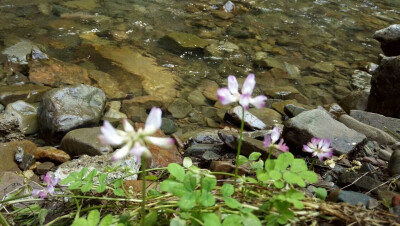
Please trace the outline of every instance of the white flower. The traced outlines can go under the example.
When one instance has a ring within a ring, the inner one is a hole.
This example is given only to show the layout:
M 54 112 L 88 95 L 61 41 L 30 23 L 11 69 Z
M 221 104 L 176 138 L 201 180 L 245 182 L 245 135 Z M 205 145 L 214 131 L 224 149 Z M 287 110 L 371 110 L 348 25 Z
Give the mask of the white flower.
M 333 154 L 333 148 L 330 148 L 331 141 L 328 138 L 324 139 L 312 137 L 311 142 L 308 142 L 307 145 L 303 145 L 303 151 L 311 153 L 313 157 L 317 156 L 322 162 L 323 160 L 323 158 L 331 158 Z

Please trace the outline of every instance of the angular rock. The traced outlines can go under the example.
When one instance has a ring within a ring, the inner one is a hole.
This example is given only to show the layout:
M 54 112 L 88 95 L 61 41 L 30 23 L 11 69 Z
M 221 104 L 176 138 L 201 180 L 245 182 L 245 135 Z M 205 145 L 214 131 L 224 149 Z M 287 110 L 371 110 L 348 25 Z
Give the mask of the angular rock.
M 187 51 L 202 54 L 202 50 L 210 43 L 207 41 L 198 37 L 198 36 L 189 33 L 179 32 L 170 32 L 160 40 L 161 45 L 165 48 L 169 50 L 178 54 L 181 54 Z
M 351 110 L 365 110 L 367 109 L 369 94 L 369 92 L 367 92 L 363 90 L 364 91 L 356 91 L 351 93 L 342 99 L 339 103 L 345 112 L 350 113 Z
M 400 84 L 400 56 L 395 57 L 383 57 L 378 68 L 375 71 L 371 80 L 371 88 L 370 95 L 368 101 L 367 111 L 368 111 L 384 115 L 390 117 L 400 118 L 400 89 L 398 89 L 398 84 Z
M 198 143 L 203 144 L 210 144 L 223 143 L 219 137 L 218 134 L 218 130 L 216 129 L 198 129 L 196 130 L 192 130 L 187 132 L 180 136 L 178 137 L 186 144 L 193 142 L 194 144 Z
M 364 191 L 368 191 L 372 190 L 373 193 L 377 193 L 377 188 L 381 189 L 385 189 L 385 186 L 378 187 L 383 184 L 382 183 L 382 182 L 367 175 L 361 174 L 363 173 L 348 172 L 344 172 L 339 176 L 338 180 L 338 184 L 342 185 L 346 185 L 353 184 L 352 186 L 356 187 L 356 188 Z
M 28 59 L 30 55 L 32 52 L 32 50 L 39 50 L 40 52 L 40 48 L 35 44 L 28 40 L 22 40 L 20 41 L 14 45 L 7 48 L 1 53 L 5 55 L 6 55 L 9 62 L 17 64 L 28 64 Z
M 65 135 L 61 141 L 60 149 L 64 151 L 71 156 L 90 155 L 88 156 L 102 155 L 110 153 L 114 150 L 110 145 L 104 145 L 100 144 L 98 137 L 101 134 L 100 127 L 95 127 L 93 128 L 82 128 L 73 130 L 69 132 Z
M 17 118 L 9 114 L 4 113 L 0 113 L 0 142 L 5 142 L 13 140 L 20 140 L 24 138 L 24 135 L 20 130 L 19 124 Z
M 192 107 L 190 103 L 183 99 L 179 98 L 177 99 L 176 99 L 168 106 L 168 110 L 172 115 L 175 118 L 184 118 L 192 111 Z
M 391 136 L 387 133 L 377 128 L 370 126 L 359 121 L 355 119 L 348 115 L 342 115 L 338 120 L 348 127 L 360 133 L 365 135 L 368 139 L 369 140 L 376 141 L 380 144 L 387 145 L 391 145 L 396 143 L 398 141 Z
M 277 124 L 281 124 L 282 122 L 282 118 L 281 114 L 274 110 L 269 108 L 255 109 L 257 108 L 252 108 L 248 111 L 259 119 L 266 125 L 266 129 L 271 129 Z
M 9 171 L 20 171 L 20 170 L 16 161 L 15 160 L 15 156 L 16 152 L 19 148 L 23 150 L 25 154 L 35 154 L 36 146 L 33 142 L 27 140 L 23 140 L 21 141 L 14 141 L 6 143 L 1 143 L 0 148 L 0 158 L 3 162 L 0 166 L 0 172 Z
M 46 93 L 43 97 L 39 105 L 38 111 L 39 129 L 42 135 L 46 135 L 46 138 L 52 138 L 57 133 L 65 133 L 75 128 L 89 126 L 98 125 L 100 119 L 104 109 L 106 96 L 103 91 L 97 88 L 85 85 L 79 85 L 54 89 Z
M 340 190 L 339 192 L 338 190 L 337 202 L 344 202 L 348 203 L 352 205 L 357 205 L 361 204 L 363 207 L 367 207 L 369 202 L 373 199 L 369 196 L 362 193 L 351 191 Z
M 86 69 L 76 65 L 67 63 L 53 59 L 49 60 L 34 60 L 29 63 L 29 77 L 30 81 L 37 82 L 54 87 L 59 87 L 63 85 L 71 85 L 86 84 L 90 85 L 91 83 L 88 72 Z
M 36 159 L 39 160 L 43 161 L 44 160 L 51 161 L 59 163 L 63 163 L 71 160 L 71 157 L 65 152 L 54 147 L 48 146 L 44 146 L 46 147 L 39 147 L 36 149 L 35 156 Z
M 286 114 L 285 110 L 285 106 L 290 105 L 292 105 L 298 107 L 303 108 L 303 105 L 299 103 L 295 100 L 283 100 L 285 101 L 276 102 L 272 103 L 271 107 L 281 114 L 284 115 Z
M 116 126 L 123 118 L 127 118 L 127 115 L 121 112 L 120 111 L 121 106 L 121 102 L 117 101 L 111 101 L 106 108 L 107 109 L 101 120 L 104 121 L 108 121 L 112 124 Z
M 54 168 L 55 170 L 55 164 L 51 162 L 44 162 L 40 164 L 36 167 L 36 169 L 35 170 L 38 175 L 44 175 L 48 172 L 53 170 Z
M 350 112 L 350 116 L 358 120 L 359 121 L 384 131 L 386 131 L 386 127 L 387 128 L 394 132 L 400 132 L 400 119 L 396 118 L 388 117 L 378 114 L 375 113 L 358 110 L 351 110 Z
M 135 173 L 139 171 L 140 165 L 138 165 L 137 161 L 135 156 L 128 155 L 127 157 L 119 161 L 111 161 L 112 154 L 105 154 L 107 155 L 92 156 L 94 157 L 84 155 L 77 159 L 70 161 L 64 163 L 59 166 L 55 172 L 54 175 L 62 180 L 69 176 L 73 172 L 77 172 L 81 171 L 84 167 L 88 167 L 89 171 L 97 169 L 99 173 L 105 173 L 108 175 L 108 179 L 111 180 L 122 178 L 129 180 L 137 180 L 137 174 L 133 174 L 133 175 L 126 178 L 123 170 L 119 170 L 112 172 L 106 172 L 105 170 L 110 167 L 114 168 L 118 167 L 119 169 L 128 168 L 131 172 Z
M 391 156 L 388 167 L 388 170 L 391 175 L 399 175 L 400 173 L 400 149 L 396 149 Z
M 204 96 L 200 90 L 193 90 L 189 95 L 187 99 L 188 99 L 189 103 L 193 106 L 208 106 L 207 101 L 207 100 Z
M 206 151 L 210 151 L 218 154 L 222 153 L 223 149 L 223 143 L 211 144 L 198 144 L 195 143 L 191 145 L 185 150 L 185 155 L 188 156 L 199 156 L 203 155 Z
M 330 73 L 334 71 L 335 69 L 335 68 L 334 64 L 333 64 L 329 62 L 318 62 L 320 63 L 316 63 L 313 67 L 312 65 L 311 69 L 314 70 L 318 72 L 326 73 Z
M 8 104 L 6 108 L 5 113 L 11 115 L 17 119 L 19 127 L 19 129 L 24 135 L 36 133 L 38 130 L 38 124 L 37 117 L 38 119 L 37 107 L 23 101 L 16 101 L 16 102 Z
M 19 164 L 19 168 L 24 171 L 30 168 L 36 161 L 35 156 L 29 153 L 24 153 L 21 163 Z
M 44 94 L 45 93 L 51 88 L 46 86 L 30 84 L 24 84 L 20 85 L 16 85 L 0 86 L 0 103 L 4 105 L 8 105 L 10 103 L 20 100 L 22 100 L 29 103 L 39 102 Z
M 400 55 L 400 24 L 394 24 L 383 29 L 376 31 L 373 37 L 375 39 L 379 41 L 381 45 L 382 50 L 386 56 L 395 56 Z
M 356 149 L 361 147 L 366 139 L 366 136 L 346 127 L 344 124 L 335 120 L 324 110 L 316 109 L 304 112 L 284 122 L 283 136 L 286 142 L 297 147 L 300 147 L 310 141 L 312 137 L 328 138 L 332 141 L 331 146 L 335 149 L 334 153 L 339 155 L 342 154 L 347 154 Z
M 261 130 L 266 129 L 267 126 L 259 119 L 248 111 L 244 111 L 244 123 L 246 128 L 253 130 Z M 241 121 L 242 119 L 243 109 L 241 106 L 237 106 L 232 109 L 228 110 L 224 117 L 224 120 L 233 124 L 240 126 Z

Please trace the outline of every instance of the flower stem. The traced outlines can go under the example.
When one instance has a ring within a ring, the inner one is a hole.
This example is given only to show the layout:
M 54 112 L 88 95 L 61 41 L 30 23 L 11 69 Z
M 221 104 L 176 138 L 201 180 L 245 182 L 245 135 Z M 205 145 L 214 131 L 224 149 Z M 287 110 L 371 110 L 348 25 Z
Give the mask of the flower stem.
M 317 158 L 315 157 L 314 157 L 312 162 L 310 166 L 309 165 L 309 170 L 313 170 L 313 167 L 316 162 Z
M 142 174 L 141 172 L 142 182 L 142 203 L 141 207 L 142 211 L 142 216 L 141 225 L 144 226 L 145 226 L 146 207 L 146 167 L 147 159 L 145 155 L 142 155 L 141 162 Z
M 239 138 L 237 150 L 236 159 L 235 170 L 234 183 L 234 187 L 236 187 L 238 172 L 239 162 L 239 158 L 241 150 L 243 134 L 244 126 L 244 120 L 245 110 L 243 106 L 242 108 L 241 126 L 240 128 L 239 137 Z
M 3 215 L 0 213 L 0 224 L 4 226 L 9 226 L 9 224 Z

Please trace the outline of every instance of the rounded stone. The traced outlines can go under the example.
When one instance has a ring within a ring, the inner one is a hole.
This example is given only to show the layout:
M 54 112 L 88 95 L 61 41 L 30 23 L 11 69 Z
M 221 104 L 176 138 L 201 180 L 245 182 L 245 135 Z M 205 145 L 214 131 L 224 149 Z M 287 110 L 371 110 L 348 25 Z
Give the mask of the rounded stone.
M 172 115 L 175 118 L 184 118 L 192 111 L 192 107 L 190 103 L 187 101 L 183 99 L 177 98 L 179 99 L 175 99 L 168 107 L 168 110 Z
M 177 127 L 173 120 L 166 118 L 162 118 L 162 124 L 160 129 L 166 134 L 171 134 L 177 131 Z

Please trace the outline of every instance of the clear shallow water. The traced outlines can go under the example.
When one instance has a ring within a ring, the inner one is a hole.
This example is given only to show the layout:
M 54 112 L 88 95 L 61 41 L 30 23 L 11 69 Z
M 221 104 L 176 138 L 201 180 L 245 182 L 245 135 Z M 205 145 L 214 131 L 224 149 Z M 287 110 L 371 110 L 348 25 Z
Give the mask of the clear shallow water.
M 227 75 L 234 74 L 243 77 L 252 72 L 256 73 L 258 85 L 256 92 L 268 94 L 268 90 L 283 87 L 295 87 L 309 104 L 324 104 L 337 101 L 353 90 L 350 79 L 355 69 L 364 68 L 367 62 L 377 62 L 380 51 L 378 42 L 372 39 L 374 31 L 398 22 L 400 17 L 400 3 L 388 0 L 363 0 L 339 1 L 317 0 L 313 1 L 303 0 L 233 1 L 235 8 L 230 16 L 223 15 L 223 6 L 227 1 L 188 1 L 176 0 L 134 1 L 120 0 L 108 1 L 80 0 L 72 1 L 2 0 L 0 4 L 0 51 L 22 39 L 28 39 L 45 47 L 48 55 L 64 61 L 78 64 L 89 69 L 103 70 L 113 76 L 124 92 L 131 92 L 138 96 L 145 94 L 135 75 L 98 52 L 81 35 L 93 33 L 100 37 L 94 41 L 103 42 L 116 47 L 130 46 L 140 50 L 141 54 L 154 57 L 159 65 L 170 71 L 177 76 L 177 95 L 184 98 L 205 79 L 215 81 L 221 86 L 225 85 Z M 180 31 L 193 34 L 214 43 L 216 47 L 204 55 L 178 54 L 168 51 L 160 45 L 160 38 L 172 31 Z M 274 59 L 298 69 L 301 73 L 296 75 L 260 66 L 256 59 L 258 55 Z M 239 48 L 224 50 L 221 46 L 225 43 L 232 43 Z M 316 69 L 315 64 L 325 62 L 322 69 Z

